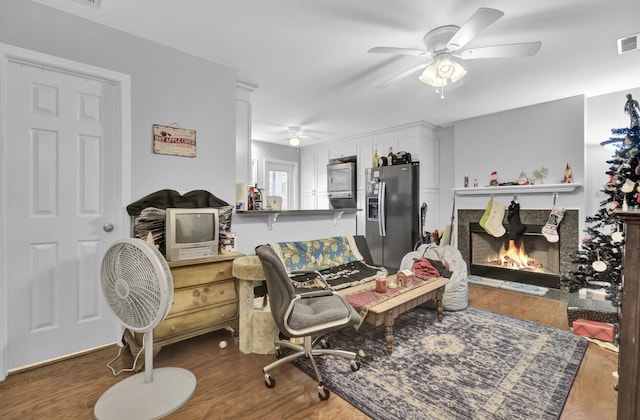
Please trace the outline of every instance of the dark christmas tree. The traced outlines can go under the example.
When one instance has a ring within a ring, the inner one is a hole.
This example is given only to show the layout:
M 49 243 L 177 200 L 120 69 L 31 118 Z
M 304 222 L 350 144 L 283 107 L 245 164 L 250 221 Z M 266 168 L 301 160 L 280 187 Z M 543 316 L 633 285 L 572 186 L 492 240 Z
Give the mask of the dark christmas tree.
M 587 236 L 583 239 L 581 248 L 572 253 L 571 258 L 576 268 L 568 273 L 563 273 L 561 277 L 561 285 L 573 293 L 581 288 L 594 289 L 606 289 L 608 298 L 615 307 L 620 305 L 620 288 L 622 277 L 622 248 L 624 244 L 621 220 L 615 215 L 616 210 L 640 207 L 640 195 L 638 191 L 640 187 L 640 169 L 639 165 L 640 153 L 640 119 L 638 102 L 628 93 L 624 110 L 631 118 L 630 128 L 611 129 L 612 137 L 604 142 L 616 145 L 615 155 L 607 162 L 610 166 L 607 172 L 608 180 L 601 191 L 608 197 L 600 202 L 600 208 L 596 214 L 585 218 Z

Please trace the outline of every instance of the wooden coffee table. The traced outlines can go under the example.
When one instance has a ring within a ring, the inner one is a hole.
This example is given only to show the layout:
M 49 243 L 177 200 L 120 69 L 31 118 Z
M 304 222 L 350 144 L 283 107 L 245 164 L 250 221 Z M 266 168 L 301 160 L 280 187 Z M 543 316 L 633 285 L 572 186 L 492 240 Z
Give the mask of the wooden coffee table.
M 435 300 L 436 304 L 438 321 L 442 321 L 443 314 L 442 299 L 446 285 L 449 281 L 444 278 L 438 278 L 383 301 L 381 303 L 370 306 L 363 321 L 375 326 L 386 325 L 386 340 L 388 353 L 392 353 L 393 347 L 393 330 L 394 320 L 401 314 L 431 300 Z M 361 291 L 374 288 L 375 282 L 374 285 L 369 284 L 357 286 L 340 292 L 347 295 Z

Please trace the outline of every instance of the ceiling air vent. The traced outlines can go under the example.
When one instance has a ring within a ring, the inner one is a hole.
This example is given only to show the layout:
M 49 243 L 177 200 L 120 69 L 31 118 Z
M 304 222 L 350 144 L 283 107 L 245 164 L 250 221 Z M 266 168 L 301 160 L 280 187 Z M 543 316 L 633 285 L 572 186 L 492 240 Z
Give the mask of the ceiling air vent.
M 639 49 L 638 43 L 638 39 L 640 34 L 634 34 L 617 40 L 618 49 L 618 53 L 621 54 Z
M 92 6 L 98 8 L 100 3 L 100 0 L 75 0 L 75 1 L 83 4 Z

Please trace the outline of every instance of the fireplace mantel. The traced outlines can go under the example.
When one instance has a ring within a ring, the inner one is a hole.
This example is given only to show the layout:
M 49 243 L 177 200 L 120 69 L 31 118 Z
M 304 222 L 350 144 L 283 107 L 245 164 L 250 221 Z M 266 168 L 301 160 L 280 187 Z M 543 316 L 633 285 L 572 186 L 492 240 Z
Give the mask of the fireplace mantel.
M 581 184 L 571 183 L 566 183 L 562 184 L 543 184 L 525 185 L 503 186 L 472 187 L 464 188 L 454 188 L 453 190 L 456 195 L 483 195 L 481 196 L 504 194 L 528 194 L 551 193 L 571 192 L 582 186 Z

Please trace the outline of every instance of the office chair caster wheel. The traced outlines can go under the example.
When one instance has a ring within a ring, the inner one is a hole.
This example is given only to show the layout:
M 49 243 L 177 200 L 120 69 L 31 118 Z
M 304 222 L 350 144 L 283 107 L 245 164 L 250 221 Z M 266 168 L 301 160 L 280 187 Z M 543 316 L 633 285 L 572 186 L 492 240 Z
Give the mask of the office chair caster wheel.
M 351 361 L 350 365 L 352 372 L 355 372 L 359 370 L 361 366 L 361 363 L 358 361 Z
M 330 391 L 324 388 L 324 386 L 320 385 L 318 387 L 318 393 L 319 399 L 324 401 L 329 399 L 330 395 Z
M 325 339 L 321 339 L 320 341 L 320 345 L 323 349 L 327 349 L 330 348 L 330 343 Z
M 264 378 L 265 380 L 265 384 L 267 388 L 273 388 L 276 386 L 276 382 L 275 380 L 270 374 L 266 373 L 265 372 Z

